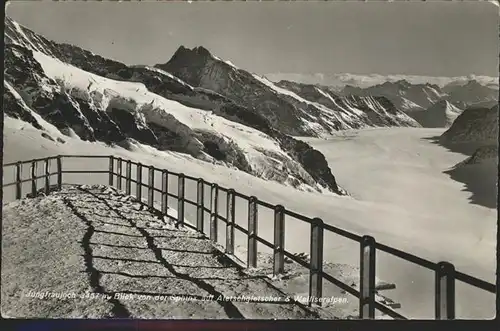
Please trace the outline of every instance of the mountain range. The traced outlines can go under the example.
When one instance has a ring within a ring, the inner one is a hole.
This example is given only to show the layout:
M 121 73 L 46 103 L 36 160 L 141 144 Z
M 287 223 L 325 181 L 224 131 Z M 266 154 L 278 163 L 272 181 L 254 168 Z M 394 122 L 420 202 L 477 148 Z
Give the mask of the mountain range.
M 311 87 L 300 87 L 299 94 L 281 87 L 265 78 L 236 67 L 231 63 L 222 60 L 202 47 L 188 49 L 181 46 L 168 62 L 154 66 L 135 65 L 130 66 L 103 57 L 73 45 L 53 42 L 6 17 L 5 36 L 4 114 L 28 122 L 42 131 L 51 124 L 68 136 L 89 141 L 98 141 L 131 149 L 144 144 L 160 150 L 180 152 L 205 161 L 233 167 L 265 179 L 273 180 L 305 190 L 325 190 L 341 194 L 345 193 L 338 185 L 322 153 L 292 136 L 320 136 L 344 129 L 378 126 L 419 126 L 416 122 L 398 109 L 385 97 L 344 97 L 316 88 L 314 97 L 307 92 Z M 43 137 L 48 137 L 47 132 L 40 132 Z
M 311 74 L 287 73 L 268 73 L 264 76 L 273 81 L 277 81 L 286 80 L 309 84 L 317 84 L 330 86 L 336 90 L 341 90 L 344 86 L 349 85 L 355 86 L 363 88 L 367 88 L 371 86 L 383 84 L 385 82 L 389 82 L 393 83 L 404 80 L 412 84 L 424 84 L 428 83 L 439 86 L 440 88 L 464 85 L 470 81 L 475 80 L 482 85 L 498 90 L 499 86 L 498 76 L 484 76 L 474 75 L 450 77 L 446 77 L 432 76 L 391 74 L 387 75 L 375 74 L 354 74 L 350 73 L 328 74 L 321 73 Z
M 295 137 L 324 137 L 341 130 L 374 127 L 390 127 L 449 126 L 462 111 L 456 104 L 467 106 L 476 102 L 488 103 L 496 100 L 491 91 L 495 91 L 476 82 L 442 88 L 434 84 L 411 84 L 406 81 L 388 82 L 366 88 L 346 86 L 340 91 L 330 86 L 300 83 L 286 80 L 275 82 L 240 68 L 218 57 L 202 46 L 191 49 L 181 46 L 167 62 L 153 65 L 127 65 L 98 55 L 73 45 L 54 42 L 24 27 L 8 17 L 5 21 L 5 36 L 4 115 L 26 121 L 41 131 L 41 136 L 50 138 L 45 129 L 49 126 L 54 126 L 65 135 L 92 142 L 102 142 L 131 149 L 144 145 L 163 151 L 179 152 L 204 161 L 223 165 L 241 170 L 263 179 L 272 180 L 304 190 L 330 191 L 339 194 L 347 193 L 339 187 L 330 167 L 322 153 Z
M 401 80 L 393 82 L 387 81 L 383 83 L 364 88 L 350 85 L 347 85 L 338 93 L 345 96 L 353 95 L 360 96 L 383 96 L 390 100 L 398 109 L 406 113 L 418 122 L 424 127 L 448 127 L 453 121 L 464 109 L 469 108 L 487 107 L 490 108 L 497 104 L 498 100 L 498 90 L 494 88 L 482 85 L 477 80 L 471 80 L 464 84 L 451 83 L 443 87 L 433 84 L 428 83 L 422 84 L 412 84 L 405 80 Z

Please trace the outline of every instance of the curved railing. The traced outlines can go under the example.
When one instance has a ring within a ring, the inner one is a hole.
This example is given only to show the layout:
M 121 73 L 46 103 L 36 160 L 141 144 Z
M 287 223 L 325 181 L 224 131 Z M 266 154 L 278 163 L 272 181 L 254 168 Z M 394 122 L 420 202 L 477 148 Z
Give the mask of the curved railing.
M 328 281 L 359 299 L 359 317 L 363 319 L 374 319 L 376 310 L 396 319 L 407 319 L 390 307 L 376 300 L 375 267 L 376 252 L 381 251 L 435 272 L 435 319 L 455 319 L 455 282 L 460 281 L 487 292 L 496 293 L 496 285 L 455 270 L 454 266 L 447 262 L 435 263 L 377 242 L 371 236 L 361 236 L 324 223 L 321 219 L 308 217 L 291 211 L 280 205 L 274 205 L 207 181 L 201 178 L 197 178 L 181 173 L 177 173 L 113 156 L 83 155 L 59 155 L 50 157 L 4 164 L 3 167 L 15 167 L 15 181 L 3 185 L 3 187 L 15 186 L 15 199 L 22 199 L 22 183 L 31 182 L 31 191 L 27 196 L 36 196 L 40 190 L 37 186 L 38 180 L 44 179 L 43 189 L 47 194 L 53 189 L 60 189 L 63 183 L 63 174 L 88 173 L 108 174 L 108 185 L 121 189 L 124 183 L 126 194 L 131 195 L 132 184 L 136 185 L 136 198 L 142 202 L 142 188 L 147 188 L 147 207 L 154 208 L 154 193 L 158 192 L 161 196 L 159 212 L 166 216 L 169 197 L 177 200 L 177 221 L 204 234 L 217 243 L 219 220 L 226 225 L 225 252 L 230 255 L 234 254 L 235 242 L 235 229 L 247 236 L 247 267 L 257 267 L 257 242 L 262 244 L 273 250 L 273 270 L 275 275 L 283 273 L 285 256 L 309 270 L 309 297 L 322 298 L 323 280 Z M 325 231 L 331 232 L 359 243 L 360 255 L 360 282 L 359 291 L 323 271 L 323 239 Z M 285 250 L 285 220 L 287 216 L 295 218 L 310 225 L 310 258 L 308 262 Z M 63 158 L 89 158 L 109 160 L 108 170 L 63 170 Z M 274 242 L 272 243 L 258 236 L 258 213 L 263 207 L 274 211 Z M 248 224 L 246 229 L 235 222 L 235 198 L 246 200 L 248 207 Z M 185 197 L 185 181 L 194 181 L 197 185 L 197 200 L 193 201 Z M 196 206 L 196 224 L 185 223 L 184 218 L 186 204 Z M 227 197 L 227 212 L 224 218 L 218 211 L 219 192 L 225 192 Z M 169 176 L 177 177 L 177 194 L 169 193 Z M 22 179 L 22 166 L 26 164 L 30 164 L 30 178 Z M 204 229 L 205 213 L 209 213 L 210 217 L 208 234 Z M 210 201 L 207 207 L 204 190 L 206 186 L 210 186 Z M 161 176 L 161 188 L 155 187 L 155 178 L 157 174 Z M 44 175 L 39 175 L 37 169 L 39 163 L 44 163 Z M 147 169 L 148 177 L 147 183 L 142 182 L 143 169 Z M 136 167 L 136 179 L 132 179 L 132 166 Z M 51 186 L 51 179 L 56 175 L 56 184 Z M 51 172 L 54 160 L 56 165 L 56 171 Z

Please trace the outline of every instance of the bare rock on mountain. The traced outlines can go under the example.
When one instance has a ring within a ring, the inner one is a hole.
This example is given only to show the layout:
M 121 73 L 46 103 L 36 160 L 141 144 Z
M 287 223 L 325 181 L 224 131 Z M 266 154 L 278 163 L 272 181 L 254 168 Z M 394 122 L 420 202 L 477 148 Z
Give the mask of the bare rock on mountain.
M 481 146 L 496 144 L 498 140 L 498 106 L 491 108 L 471 108 L 467 109 L 457 117 L 453 124 L 440 138 L 440 142 L 445 144 L 454 143 L 472 143 Z
M 455 106 L 446 100 L 441 100 L 428 108 L 424 110 L 409 112 L 411 113 L 407 113 L 424 127 L 431 128 L 437 128 L 450 127 L 455 120 L 463 111 L 463 110 Z
M 479 164 L 485 161 L 492 160 L 496 160 L 498 156 L 498 145 L 489 145 L 483 146 L 478 148 L 472 155 L 465 160 L 456 165 L 455 168 L 457 168 L 469 165 Z

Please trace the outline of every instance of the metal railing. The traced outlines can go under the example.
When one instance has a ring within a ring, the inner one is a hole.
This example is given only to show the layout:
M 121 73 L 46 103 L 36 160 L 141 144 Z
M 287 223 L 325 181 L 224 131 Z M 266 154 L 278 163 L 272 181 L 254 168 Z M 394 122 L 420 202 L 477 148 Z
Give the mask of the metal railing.
M 487 292 L 496 293 L 496 285 L 458 271 L 448 262 L 435 263 L 377 242 L 370 236 L 361 236 L 324 223 L 321 219 L 308 217 L 288 210 L 283 205 L 272 205 L 253 196 L 249 196 L 204 180 L 197 178 L 114 156 L 59 155 L 50 157 L 6 164 L 2 167 L 15 167 L 15 181 L 3 185 L 3 187 L 15 186 L 15 199 L 22 199 L 22 183 L 31 182 L 31 193 L 27 196 L 36 196 L 39 191 L 37 187 L 37 179 L 45 179 L 43 191 L 47 194 L 55 187 L 51 185 L 51 176 L 57 176 L 55 189 L 61 189 L 63 174 L 76 173 L 94 173 L 108 174 L 108 184 L 120 190 L 125 180 L 125 193 L 130 195 L 133 182 L 136 186 L 136 198 L 142 202 L 142 188 L 146 187 L 148 191 L 146 204 L 150 208 L 154 208 L 154 192 L 161 193 L 160 212 L 166 216 L 168 207 L 168 196 L 177 200 L 177 222 L 194 229 L 206 235 L 213 241 L 218 242 L 218 225 L 221 220 L 226 226 L 225 250 L 227 254 L 234 254 L 235 242 L 235 229 L 247 236 L 247 267 L 257 267 L 257 244 L 260 243 L 273 250 L 273 274 L 277 275 L 284 272 L 285 256 L 309 270 L 309 298 L 322 298 L 323 280 L 327 281 L 359 299 L 359 319 L 374 319 L 376 310 L 396 319 L 407 319 L 388 306 L 375 300 L 376 288 L 375 280 L 376 272 L 375 263 L 377 251 L 384 252 L 433 271 L 435 275 L 435 319 L 455 319 L 455 282 L 460 281 Z M 323 240 L 325 231 L 331 232 L 359 243 L 360 255 L 360 280 L 359 291 L 323 271 Z M 285 250 L 285 221 L 288 216 L 310 224 L 310 258 L 308 262 Z M 109 170 L 63 170 L 62 165 L 63 158 L 97 158 L 109 160 Z M 269 242 L 258 235 L 258 216 L 260 208 L 268 208 L 274 211 L 274 243 Z M 235 198 L 246 200 L 248 207 L 248 225 L 246 229 L 235 222 Z M 185 180 L 197 182 L 197 200 L 193 201 L 185 197 Z M 186 203 L 196 207 L 196 219 L 195 224 L 186 223 L 184 219 Z M 227 193 L 227 216 L 223 217 L 218 210 L 219 192 Z M 169 192 L 169 176 L 177 176 L 177 195 Z M 30 164 L 30 178 L 22 179 L 22 167 L 26 164 Z M 210 187 L 210 204 L 206 205 L 204 190 L 206 184 Z M 208 234 L 204 228 L 204 219 L 206 211 L 210 216 Z M 154 181 L 156 172 L 161 175 L 161 188 L 157 188 Z M 44 164 L 44 175 L 37 176 L 37 166 L 40 162 Z M 56 172 L 49 172 L 52 160 L 56 161 Z M 143 169 L 147 169 L 148 179 L 144 184 L 142 177 Z M 136 167 L 136 179 L 132 179 L 132 164 Z M 322 305 L 320 301 L 314 304 Z

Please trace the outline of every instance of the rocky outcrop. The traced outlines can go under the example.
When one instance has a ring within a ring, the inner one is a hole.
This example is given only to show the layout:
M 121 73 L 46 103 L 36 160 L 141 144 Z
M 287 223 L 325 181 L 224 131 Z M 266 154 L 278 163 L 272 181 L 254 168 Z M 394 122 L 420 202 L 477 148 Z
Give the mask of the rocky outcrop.
M 487 108 L 471 108 L 467 109 L 460 115 L 456 119 L 453 124 L 440 138 L 440 142 L 445 144 L 454 143 L 474 143 L 482 145 L 493 145 L 497 143 L 498 139 L 498 106 L 489 109 Z
M 279 139 L 281 148 L 287 151 L 293 158 L 298 160 L 304 167 L 315 181 L 329 190 L 339 194 L 343 193 L 341 189 L 339 188 L 333 175 L 323 154 L 309 146 L 308 144 L 285 135 L 281 135 Z
M 489 145 L 480 147 L 469 157 L 465 160 L 456 165 L 455 168 L 457 168 L 469 165 L 479 164 L 489 160 L 496 160 L 498 156 L 498 145 Z
M 21 96 L 28 107 L 35 110 L 42 118 L 56 126 L 63 133 L 71 129 L 79 135 L 83 140 L 95 141 L 93 130 L 88 121 L 82 113 L 77 102 L 53 80 L 45 76 L 44 72 L 39 63 L 34 60 L 32 51 L 15 45 L 6 45 L 4 50 L 5 60 L 5 79 L 16 91 Z M 9 109 L 7 113 L 16 111 L 14 109 Z M 22 113 L 19 113 L 17 117 L 22 118 Z M 41 88 L 41 82 L 44 88 Z
M 4 113 L 6 115 L 29 123 L 39 130 L 43 130 L 43 128 L 34 116 L 32 112 L 25 103 L 15 90 L 5 81 L 4 82 L 3 107 Z

